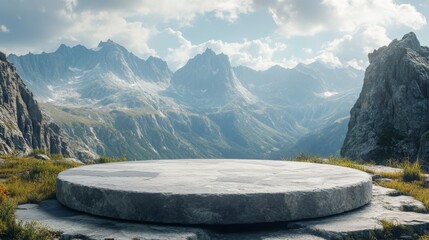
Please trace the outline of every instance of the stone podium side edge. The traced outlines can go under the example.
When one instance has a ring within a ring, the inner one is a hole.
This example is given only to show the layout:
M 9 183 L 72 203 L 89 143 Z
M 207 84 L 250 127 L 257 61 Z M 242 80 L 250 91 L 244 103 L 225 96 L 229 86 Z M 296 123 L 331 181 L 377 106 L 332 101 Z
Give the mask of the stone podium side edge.
M 308 192 L 253 193 L 249 194 L 182 194 L 123 191 L 99 188 L 75 184 L 64 180 L 60 176 L 57 180 L 57 198 L 60 203 L 70 208 L 95 215 L 119 219 L 150 222 L 184 224 L 238 224 L 275 222 L 299 220 L 333 215 L 345 212 L 363 206 L 371 201 L 372 189 L 371 179 L 368 175 L 368 180 L 359 182 L 353 185 L 345 186 L 329 189 L 324 189 Z

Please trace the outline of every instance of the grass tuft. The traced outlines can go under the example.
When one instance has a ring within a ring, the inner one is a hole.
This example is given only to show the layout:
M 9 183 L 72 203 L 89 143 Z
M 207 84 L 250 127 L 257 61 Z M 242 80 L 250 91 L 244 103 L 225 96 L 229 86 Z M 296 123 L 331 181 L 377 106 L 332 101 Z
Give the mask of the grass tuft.
M 316 156 L 312 156 L 301 153 L 299 153 L 294 160 L 294 161 L 305 162 L 335 165 L 340 166 L 357 169 L 359 170 L 368 172 L 368 169 L 367 169 L 362 165 L 361 164 L 351 160 L 345 158 L 335 157 L 332 156 L 328 158 L 321 158 Z
M 53 239 L 57 239 L 60 235 L 60 233 L 47 228 L 43 226 L 38 223 L 33 221 L 34 222 L 20 222 L 16 225 L 19 227 L 18 234 L 18 239 L 39 240 Z
M 410 163 L 409 161 L 405 161 L 403 164 L 402 169 L 403 167 L 402 180 L 405 182 L 419 181 L 423 179 L 423 176 L 420 165 L 418 161 L 413 162 L 415 163 Z
M 27 156 L 34 156 L 39 154 L 43 154 L 46 155 L 47 153 L 46 149 L 41 148 L 39 149 L 40 148 L 36 148 L 32 150 L 32 152 Z
M 15 214 L 16 204 L 12 199 L 6 198 L 2 200 L 0 204 L 0 233 L 2 233 L 7 236 L 10 231 L 14 231 L 15 229 Z
M 379 237 L 383 238 L 384 239 L 400 239 L 406 236 L 412 236 L 413 234 L 413 229 L 410 227 L 405 226 L 396 222 L 397 221 L 390 221 L 385 219 L 383 220 L 379 220 L 383 227 L 383 230 Z
M 119 158 L 106 156 L 103 156 L 99 158 L 94 161 L 95 164 L 109 163 L 118 162 L 122 162 L 127 161 L 127 160 L 126 156 L 123 156 Z

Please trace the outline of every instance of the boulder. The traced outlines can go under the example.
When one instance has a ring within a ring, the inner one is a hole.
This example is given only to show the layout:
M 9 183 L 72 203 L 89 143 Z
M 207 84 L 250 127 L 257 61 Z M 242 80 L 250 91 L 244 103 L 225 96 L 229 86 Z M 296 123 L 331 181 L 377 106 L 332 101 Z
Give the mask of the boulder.
M 84 163 L 81 161 L 77 159 L 73 158 L 64 158 L 64 161 L 75 163 L 83 165 Z
M 37 154 L 33 156 L 35 157 L 34 158 L 42 160 L 51 160 L 50 157 L 44 154 Z
M 76 157 L 80 160 L 84 162 L 92 162 L 98 159 L 98 155 L 90 151 L 86 150 L 81 150 L 76 152 Z

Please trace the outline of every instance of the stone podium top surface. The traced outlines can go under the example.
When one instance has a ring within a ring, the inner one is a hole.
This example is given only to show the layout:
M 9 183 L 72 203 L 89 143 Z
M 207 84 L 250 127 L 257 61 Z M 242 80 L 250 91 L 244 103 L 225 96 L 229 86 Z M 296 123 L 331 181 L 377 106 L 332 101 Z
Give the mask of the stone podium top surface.
M 181 159 L 179 160 L 157 160 L 124 162 L 96 165 L 90 165 L 76 168 L 60 173 L 58 179 L 65 182 L 71 182 L 76 185 L 131 192 L 186 194 L 242 194 L 265 193 L 305 192 L 344 187 L 355 185 L 371 180 L 370 175 L 357 170 L 330 165 L 287 161 L 252 160 L 216 159 Z

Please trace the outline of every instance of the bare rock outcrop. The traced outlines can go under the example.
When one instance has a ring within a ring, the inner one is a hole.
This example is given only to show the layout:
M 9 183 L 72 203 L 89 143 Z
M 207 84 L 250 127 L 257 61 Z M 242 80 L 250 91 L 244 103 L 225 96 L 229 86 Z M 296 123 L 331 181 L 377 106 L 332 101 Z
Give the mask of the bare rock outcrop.
M 400 40 L 394 40 L 387 46 L 382 47 L 369 54 L 370 64 L 366 70 L 362 92 L 351 111 L 351 116 L 345 141 L 341 151 L 341 156 L 359 160 L 372 160 L 376 162 L 382 162 L 391 158 L 399 160 L 406 159 L 414 160 L 418 158 L 421 162 L 428 163 L 429 147 L 428 139 L 429 123 L 429 48 L 420 45 L 415 33 L 408 33 Z
M 52 123 L 48 123 L 44 118 L 40 109 L 32 94 L 27 88 L 17 73 L 15 67 L 6 60 L 5 54 L 0 52 L 0 154 L 9 154 L 15 151 L 25 154 L 29 153 L 34 148 L 44 149 L 49 153 L 55 153 L 70 154 L 66 144 L 60 135 L 60 130 L 58 126 Z

